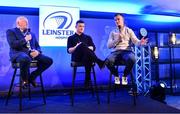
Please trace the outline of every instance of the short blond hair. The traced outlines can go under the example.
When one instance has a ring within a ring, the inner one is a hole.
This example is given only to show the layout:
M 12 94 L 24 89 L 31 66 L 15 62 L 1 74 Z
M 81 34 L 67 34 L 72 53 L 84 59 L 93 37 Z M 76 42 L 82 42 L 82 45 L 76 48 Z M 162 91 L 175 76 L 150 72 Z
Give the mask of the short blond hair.
M 19 27 L 18 22 L 21 20 L 25 20 L 27 24 L 27 28 L 29 24 L 28 23 L 28 19 L 24 16 L 19 16 L 18 18 L 17 16 L 16 23 L 16 27 L 20 28 Z

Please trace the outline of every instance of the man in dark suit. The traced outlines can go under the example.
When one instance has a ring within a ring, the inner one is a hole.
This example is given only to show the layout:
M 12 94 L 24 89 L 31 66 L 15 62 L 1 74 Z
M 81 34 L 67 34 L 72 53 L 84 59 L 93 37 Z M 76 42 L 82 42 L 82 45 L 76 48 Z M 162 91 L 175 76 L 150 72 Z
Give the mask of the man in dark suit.
M 22 16 L 16 18 L 16 28 L 10 29 L 8 29 L 6 33 L 8 42 L 10 47 L 10 57 L 12 62 L 16 62 L 20 63 L 20 76 L 22 77 L 23 83 L 23 87 L 26 88 L 27 88 L 27 84 L 30 83 L 35 87 L 37 86 L 37 83 L 35 81 L 36 77 L 39 75 L 49 67 L 50 67 L 53 62 L 53 61 L 51 58 L 44 55 L 42 53 L 39 45 L 34 34 L 28 30 L 28 20 L 26 17 Z M 38 62 L 38 68 L 30 74 L 29 68 L 30 66 L 30 62 L 33 60 L 37 60 Z
M 80 20 L 76 22 L 76 33 L 69 37 L 68 38 L 67 45 L 67 49 L 68 53 L 72 54 L 71 59 L 75 62 L 80 62 L 84 64 L 85 66 L 86 75 L 85 80 L 85 84 L 87 88 L 89 85 L 90 77 L 91 67 L 93 62 L 96 62 L 100 68 L 101 70 L 104 66 L 104 61 L 103 61 L 96 56 L 94 52 L 96 47 L 95 46 L 93 42 L 91 37 L 88 35 L 84 34 L 85 23 L 81 20 Z

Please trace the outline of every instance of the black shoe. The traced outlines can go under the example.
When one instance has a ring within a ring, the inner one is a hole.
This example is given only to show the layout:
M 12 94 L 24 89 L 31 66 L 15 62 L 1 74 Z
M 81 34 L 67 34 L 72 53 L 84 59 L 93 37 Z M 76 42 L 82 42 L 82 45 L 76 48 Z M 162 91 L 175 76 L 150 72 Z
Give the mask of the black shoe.
M 31 79 L 29 79 L 29 83 L 32 84 L 33 87 L 38 87 L 38 85 L 35 80 Z

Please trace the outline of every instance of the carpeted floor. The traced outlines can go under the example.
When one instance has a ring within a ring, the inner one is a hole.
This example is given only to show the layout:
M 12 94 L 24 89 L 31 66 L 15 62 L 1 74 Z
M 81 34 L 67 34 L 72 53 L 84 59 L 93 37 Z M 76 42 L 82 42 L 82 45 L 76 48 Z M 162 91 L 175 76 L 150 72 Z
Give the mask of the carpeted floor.
M 75 94 L 75 103 L 73 107 L 72 107 L 70 102 L 70 98 L 68 94 L 58 94 L 51 96 L 47 96 L 47 104 L 43 106 L 43 101 L 41 96 L 39 95 L 32 96 L 32 98 L 30 101 L 28 98 L 24 98 L 23 101 L 23 111 L 21 112 L 28 113 L 79 113 L 156 113 L 180 113 L 180 110 L 154 100 L 150 99 L 149 97 L 139 96 L 137 98 L 137 105 L 135 106 L 133 105 L 133 101 L 132 96 L 128 95 L 127 91 L 121 91 L 117 93 L 116 97 L 115 97 L 112 92 L 111 97 L 111 103 L 107 105 L 107 92 L 103 92 L 99 93 L 100 97 L 100 104 L 97 104 L 96 97 L 92 97 L 91 92 L 79 92 Z M 5 99 L 3 98 L 0 99 L 0 113 L 16 113 L 20 112 L 19 109 L 19 101 L 18 97 L 12 97 L 9 101 L 9 102 L 8 106 L 5 106 Z

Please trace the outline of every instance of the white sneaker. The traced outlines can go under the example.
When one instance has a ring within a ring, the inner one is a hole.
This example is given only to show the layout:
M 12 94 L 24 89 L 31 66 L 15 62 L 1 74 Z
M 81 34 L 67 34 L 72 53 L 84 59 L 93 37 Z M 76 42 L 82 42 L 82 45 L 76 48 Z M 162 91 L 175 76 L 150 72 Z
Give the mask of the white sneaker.
M 127 85 L 128 83 L 127 77 L 122 77 L 122 85 Z
M 115 77 L 115 84 L 119 84 L 118 85 L 120 84 L 120 78 L 119 77 Z

